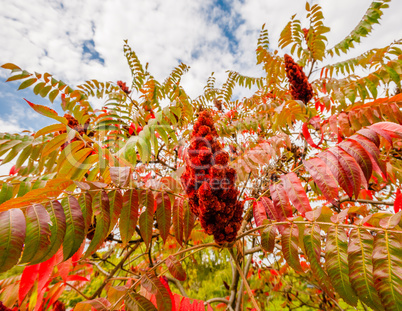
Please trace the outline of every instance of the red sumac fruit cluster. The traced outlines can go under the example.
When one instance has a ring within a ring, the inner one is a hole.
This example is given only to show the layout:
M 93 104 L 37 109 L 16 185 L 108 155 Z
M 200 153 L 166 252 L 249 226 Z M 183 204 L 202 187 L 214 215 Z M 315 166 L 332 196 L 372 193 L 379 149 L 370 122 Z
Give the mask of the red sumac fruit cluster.
M 296 100 L 300 100 L 306 103 L 312 99 L 313 95 L 313 89 L 301 67 L 294 61 L 292 57 L 287 54 L 284 55 L 285 64 L 285 68 L 287 77 L 290 83 L 290 89 L 292 97 Z
M 213 235 L 216 242 L 220 244 L 234 241 L 242 221 L 243 203 L 237 199 L 239 192 L 235 186 L 236 173 L 235 169 L 228 167 L 229 156 L 227 152 L 223 150 L 221 145 L 217 139 L 218 135 L 215 128 L 213 119 L 208 111 L 203 111 L 194 125 L 191 142 L 187 152 L 186 163 L 186 169 L 181 178 L 182 183 L 189 198 L 189 202 L 192 212 L 199 217 L 201 225 L 207 234 Z

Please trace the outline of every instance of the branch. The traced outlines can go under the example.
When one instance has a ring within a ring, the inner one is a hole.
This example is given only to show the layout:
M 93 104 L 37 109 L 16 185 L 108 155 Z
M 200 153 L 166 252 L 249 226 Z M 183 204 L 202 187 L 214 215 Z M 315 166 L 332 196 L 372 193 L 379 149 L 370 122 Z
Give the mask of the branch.
M 210 299 L 204 302 L 204 306 L 206 306 L 211 303 L 218 302 L 226 303 L 227 305 L 227 309 L 231 310 L 229 311 L 234 311 L 232 307 L 230 305 L 228 300 L 224 298 L 213 298 L 211 299 Z
M 208 244 L 203 244 L 194 246 L 180 251 L 174 254 L 173 255 L 173 256 L 177 256 L 184 253 L 194 250 L 196 250 L 194 253 L 201 250 L 205 248 L 212 247 L 221 248 L 221 246 L 215 243 L 206 243 Z M 117 300 L 108 310 L 114 310 L 115 307 L 126 297 L 128 292 L 136 287 L 143 278 L 145 276 L 143 276 L 135 282 L 126 292 L 125 294 L 118 299 Z M 161 265 L 166 261 L 168 257 L 166 257 L 166 258 L 158 262 L 151 268 L 146 272 L 151 272 Z
M 235 297 L 236 299 L 237 286 L 239 279 L 239 274 L 236 268 L 231 261 L 232 269 L 232 282 L 230 287 L 230 291 L 229 306 L 234 307 Z
M 236 267 L 245 285 L 249 296 L 256 311 L 261 311 L 255 299 L 250 287 L 244 274 L 239 264 L 234 255 L 233 250 L 234 249 L 230 248 L 228 249 L 232 258 L 236 265 Z
M 149 247 L 148 253 L 149 261 L 150 261 L 149 263 L 149 267 L 153 267 L 152 254 L 151 256 L 152 244 L 152 237 L 151 240 Z
M 355 202 L 371 204 L 380 205 L 384 205 L 393 206 L 394 204 L 394 202 L 388 202 L 372 200 L 361 199 L 357 199 L 353 200 L 350 198 L 346 196 L 341 198 L 340 199 L 339 203 L 350 202 Z
M 140 244 L 141 243 L 137 243 L 133 248 L 129 250 L 123 258 L 109 274 L 101 285 L 95 292 L 91 297 L 89 300 L 91 300 L 95 298 L 100 295 L 103 289 L 107 284 L 108 282 L 114 275 L 123 265 L 124 263 L 130 256 L 138 247 Z
M 242 298 L 243 297 L 243 293 L 244 283 L 242 279 L 240 286 L 238 295 L 236 303 L 236 307 L 235 311 L 240 311 Z M 245 274 L 247 275 L 250 268 L 251 263 L 253 255 L 251 255 L 248 259 L 245 268 Z
M 110 277 L 110 274 L 104 270 L 102 269 L 104 268 L 100 267 L 99 263 L 96 262 L 92 262 L 92 261 L 88 263 L 95 265 L 98 270 L 107 277 Z
M 169 281 L 175 284 L 177 288 L 178 288 L 180 292 L 183 297 L 188 297 L 188 295 L 187 295 L 183 286 L 180 281 L 174 278 L 169 276 L 170 275 L 165 275 L 168 280 Z

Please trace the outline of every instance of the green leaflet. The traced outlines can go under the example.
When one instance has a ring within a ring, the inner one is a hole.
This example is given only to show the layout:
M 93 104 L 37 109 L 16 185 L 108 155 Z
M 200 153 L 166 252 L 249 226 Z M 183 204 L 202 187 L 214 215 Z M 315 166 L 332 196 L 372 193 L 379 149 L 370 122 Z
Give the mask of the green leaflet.
M 50 201 L 45 207 L 50 217 L 51 222 L 50 231 L 50 243 L 47 250 L 46 254 L 42 258 L 38 258 L 35 262 L 32 262 L 32 264 L 43 262 L 51 258 L 58 250 L 63 242 L 66 230 L 66 217 L 62 205 L 57 201 Z
M 269 225 L 264 229 L 262 230 L 261 235 L 261 246 L 263 250 L 269 253 L 272 253 L 274 249 L 275 245 L 275 240 L 277 233 L 277 229 L 275 225 Z
M 64 260 L 66 260 L 74 255 L 74 254 L 79 248 L 85 237 L 85 221 L 80 207 L 78 202 L 76 198 L 72 196 L 63 199 L 61 203 L 63 207 L 66 218 L 66 230 L 64 238 L 63 249 L 63 256 Z
M 325 272 L 320 263 L 321 257 L 321 244 L 320 227 L 316 223 L 311 226 L 306 228 L 304 232 L 303 242 L 305 250 L 305 254 L 307 258 L 310 263 L 310 267 L 313 274 L 315 278 L 320 286 L 325 292 L 329 297 L 333 297 L 333 290 L 330 284 L 330 280 L 328 276 Z
M 334 288 L 342 298 L 349 304 L 355 306 L 357 305 L 357 298 L 355 293 L 351 286 L 349 279 L 349 269 L 347 259 L 347 237 L 344 229 L 335 224 L 336 225 L 330 227 L 327 234 L 326 251 L 325 257 L 326 263 L 326 270 Z
M 92 198 L 89 192 L 83 192 L 78 199 L 81 210 L 84 218 L 85 224 L 85 233 L 87 233 L 92 222 L 93 211 L 92 208 Z
M 45 208 L 40 204 L 35 204 L 28 207 L 26 211 L 26 220 L 27 224 L 26 235 L 24 243 L 25 244 L 23 254 L 20 263 L 33 263 L 41 259 L 47 253 L 50 242 L 50 234 L 51 236 L 50 226 L 51 220 L 49 214 Z
M 8 270 L 18 263 L 22 250 L 23 245 L 26 235 L 26 223 L 25 218 L 23 212 L 19 209 L 11 209 L 0 213 L 0 236 L 2 237 L 0 240 L 0 273 Z
M 175 237 L 177 241 L 181 246 L 183 241 L 184 225 L 184 210 L 183 206 L 184 202 L 182 198 L 175 198 L 172 211 L 173 215 L 173 228 Z
M 379 295 L 383 305 L 387 311 L 402 311 L 402 249 L 401 236 L 387 231 L 379 231 L 374 239 L 373 260 L 374 273 L 373 274 L 375 287 Z
M 124 301 L 125 301 L 125 305 L 128 311 L 157 311 L 156 307 L 146 298 L 134 292 L 129 292 L 126 297 Z
M 286 261 L 289 265 L 291 267 L 296 271 L 303 274 L 303 270 L 300 264 L 300 261 L 298 253 L 298 242 L 299 232 L 298 228 L 295 224 L 291 223 L 290 225 L 285 225 L 281 231 L 281 236 L 282 234 L 281 240 L 282 250 L 284 257 Z
M 348 249 L 349 273 L 349 278 L 353 288 L 357 294 L 360 300 L 375 310 L 383 310 L 381 303 L 374 286 L 373 279 L 373 266 L 372 262 L 373 246 L 373 236 L 366 230 L 358 228 L 350 232 Z
M 166 240 L 169 234 L 171 223 L 171 203 L 170 198 L 168 194 L 164 192 L 158 192 L 155 198 L 156 208 L 156 219 L 158 224 L 158 228 L 160 232 L 160 234 L 164 242 L 166 242 Z
M 110 212 L 109 199 L 107 193 L 104 191 L 100 191 L 95 194 L 93 198 L 92 205 L 93 212 L 95 216 L 95 223 L 93 223 L 95 228 L 95 232 L 92 240 L 85 253 L 84 258 L 86 258 L 93 254 L 102 244 L 108 235 L 109 234 L 110 218 Z

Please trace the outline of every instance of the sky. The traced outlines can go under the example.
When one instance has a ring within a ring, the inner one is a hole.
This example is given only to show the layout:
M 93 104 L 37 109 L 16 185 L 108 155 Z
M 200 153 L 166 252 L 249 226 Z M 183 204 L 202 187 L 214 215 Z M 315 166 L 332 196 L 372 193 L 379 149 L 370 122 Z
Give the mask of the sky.
M 228 70 L 234 70 L 246 75 L 259 77 L 263 74 L 261 68 L 256 65 L 255 50 L 261 26 L 265 23 L 268 30 L 272 49 L 276 49 L 280 32 L 293 14 L 297 14 L 303 26 L 309 27 L 305 15 L 305 0 L 205 0 L 201 1 L 181 0 L 68 0 L 0 0 L 0 64 L 11 62 L 30 72 L 49 73 L 73 86 L 95 78 L 99 81 L 130 81 L 130 71 L 123 53 L 123 41 L 127 39 L 132 49 L 136 52 L 143 64 L 149 62 L 149 70 L 157 80 L 163 81 L 175 66 L 182 62 L 190 66 L 190 71 L 183 77 L 182 84 L 193 99 L 201 94 L 208 78 L 213 71 L 219 86 L 226 78 Z M 36 130 L 52 122 L 33 112 L 23 100 L 24 97 L 37 104 L 49 105 L 61 113 L 61 107 L 33 94 L 32 89 L 17 91 L 18 83 L 4 83 L 10 73 L 0 68 L 0 132 L 17 132 L 24 129 Z M 332 29 L 328 37 L 328 45 L 332 46 L 344 38 L 355 27 L 370 5 L 371 0 L 335 0 L 308 2 L 322 5 L 326 25 Z M 384 46 L 402 37 L 402 0 L 393 0 L 382 18 L 381 25 L 376 25 L 372 35 L 365 39 L 349 56 L 355 56 L 371 48 Z M 239 90 L 238 96 L 252 95 Z M 95 102 L 99 107 L 101 102 Z

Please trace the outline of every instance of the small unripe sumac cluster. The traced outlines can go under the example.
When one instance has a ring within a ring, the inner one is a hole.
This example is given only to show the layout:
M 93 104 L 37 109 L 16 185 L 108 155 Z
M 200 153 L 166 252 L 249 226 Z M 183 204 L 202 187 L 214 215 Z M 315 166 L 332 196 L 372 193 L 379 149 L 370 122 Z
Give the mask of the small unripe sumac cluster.
M 227 152 L 223 150 L 221 145 L 217 139 L 218 135 L 215 128 L 213 119 L 208 111 L 203 111 L 194 125 L 190 146 L 188 149 L 186 161 L 186 170 L 181 177 L 182 183 L 189 198 L 189 202 L 192 212 L 199 217 L 201 225 L 207 234 L 213 235 L 216 242 L 220 244 L 234 241 L 242 221 L 243 203 L 237 199 L 239 192 L 235 186 L 236 172 L 233 168 L 228 167 L 229 156 Z
M 127 95 L 131 93 L 131 92 L 127 86 L 125 82 L 119 80 L 118 82 L 117 80 L 117 84 L 123 92 L 127 94 Z
M 292 97 L 296 100 L 300 100 L 306 103 L 313 97 L 313 89 L 301 67 L 294 61 L 292 57 L 287 54 L 284 55 L 285 63 L 286 75 L 289 80 L 290 84 L 290 89 Z

